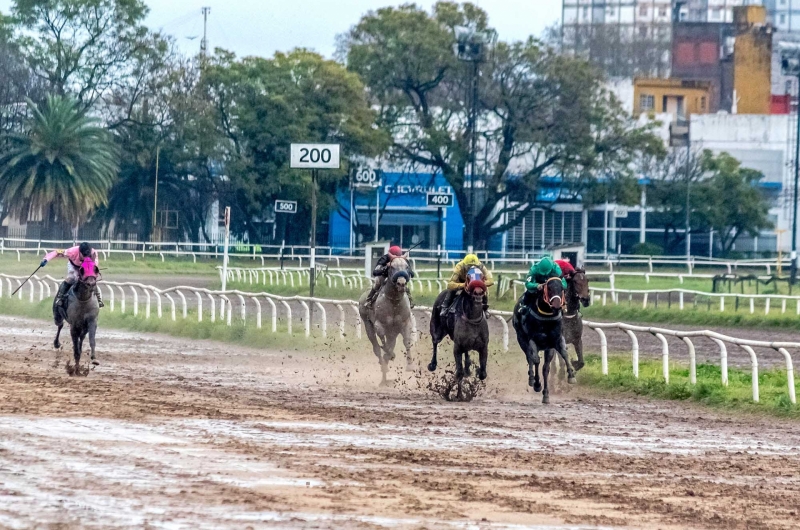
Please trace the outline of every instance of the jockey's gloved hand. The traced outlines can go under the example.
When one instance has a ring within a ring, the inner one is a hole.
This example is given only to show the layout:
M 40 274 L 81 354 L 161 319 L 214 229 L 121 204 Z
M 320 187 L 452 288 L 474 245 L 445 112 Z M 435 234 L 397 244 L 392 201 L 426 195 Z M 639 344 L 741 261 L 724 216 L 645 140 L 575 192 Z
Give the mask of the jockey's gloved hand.
M 40 264 L 40 267 L 45 267 L 48 262 L 48 260 L 47 259 L 43 259 Z

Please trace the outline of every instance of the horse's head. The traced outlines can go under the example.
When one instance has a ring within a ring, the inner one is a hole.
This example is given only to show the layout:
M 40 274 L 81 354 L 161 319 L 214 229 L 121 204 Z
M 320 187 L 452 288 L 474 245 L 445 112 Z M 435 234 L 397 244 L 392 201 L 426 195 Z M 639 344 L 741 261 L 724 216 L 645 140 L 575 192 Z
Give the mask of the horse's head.
M 579 299 L 582 306 L 587 308 L 591 303 L 591 294 L 589 288 L 589 283 L 584 269 L 576 269 L 571 280 L 571 284 L 574 295 Z
M 99 269 L 96 263 L 89 257 L 85 257 L 78 270 L 79 279 L 80 283 L 85 284 L 87 287 L 94 288 L 96 284 L 99 273 Z
M 564 290 L 561 277 L 552 277 L 545 282 L 543 290 L 543 296 L 546 303 L 554 310 L 560 310 L 564 302 Z
M 388 276 L 396 290 L 400 292 L 405 292 L 411 277 L 411 269 L 406 259 L 402 257 L 395 257 L 389 264 L 389 269 Z

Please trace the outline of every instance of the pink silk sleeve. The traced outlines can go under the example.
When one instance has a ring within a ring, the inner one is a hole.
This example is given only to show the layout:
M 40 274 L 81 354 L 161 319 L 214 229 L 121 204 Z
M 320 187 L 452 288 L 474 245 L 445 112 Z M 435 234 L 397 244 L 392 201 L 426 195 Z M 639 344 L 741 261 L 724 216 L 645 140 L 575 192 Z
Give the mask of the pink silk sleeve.
M 50 261 L 55 258 L 64 256 L 64 251 L 62 250 L 55 250 L 46 254 L 44 258 L 45 260 Z

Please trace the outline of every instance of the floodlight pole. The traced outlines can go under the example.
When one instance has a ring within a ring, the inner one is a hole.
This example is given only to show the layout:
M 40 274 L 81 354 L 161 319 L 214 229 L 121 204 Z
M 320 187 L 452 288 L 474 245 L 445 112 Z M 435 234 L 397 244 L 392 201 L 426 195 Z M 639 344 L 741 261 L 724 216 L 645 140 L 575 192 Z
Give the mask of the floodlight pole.
M 790 282 L 792 285 L 796 282 L 798 259 L 797 254 L 797 238 L 798 216 L 798 183 L 800 175 L 800 74 L 799 72 L 797 77 L 798 83 L 798 92 L 795 112 L 797 120 L 797 125 L 795 143 L 793 193 L 793 208 L 791 257 L 790 274 Z

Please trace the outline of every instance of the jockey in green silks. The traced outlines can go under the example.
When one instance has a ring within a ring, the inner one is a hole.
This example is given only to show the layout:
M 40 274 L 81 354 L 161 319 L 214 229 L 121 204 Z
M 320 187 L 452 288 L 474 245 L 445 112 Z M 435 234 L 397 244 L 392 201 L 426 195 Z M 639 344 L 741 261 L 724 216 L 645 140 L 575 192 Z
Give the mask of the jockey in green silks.
M 560 266 L 555 262 L 549 256 L 545 256 L 538 262 L 530 266 L 529 273 L 525 281 L 526 291 L 522 298 L 522 313 L 526 312 L 532 302 L 537 291 L 551 278 L 557 277 L 561 279 L 564 289 L 567 289 L 567 283 L 563 276 Z

